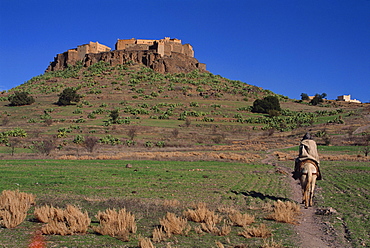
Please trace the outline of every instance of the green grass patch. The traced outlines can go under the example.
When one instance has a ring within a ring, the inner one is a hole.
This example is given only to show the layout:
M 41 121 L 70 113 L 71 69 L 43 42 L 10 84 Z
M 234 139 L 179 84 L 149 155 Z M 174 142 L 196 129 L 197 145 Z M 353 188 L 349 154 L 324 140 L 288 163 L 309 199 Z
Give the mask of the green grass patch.
M 99 247 L 103 246 L 116 247 L 137 247 L 138 235 L 150 237 L 154 227 L 159 224 L 159 218 L 163 218 L 167 211 L 174 212 L 179 216 L 195 202 L 204 202 L 212 209 L 217 211 L 223 207 L 232 207 L 256 216 L 256 224 L 265 223 L 273 232 L 275 240 L 281 240 L 286 246 L 294 246 L 289 237 L 293 234 L 291 225 L 264 220 L 267 213 L 262 210 L 262 205 L 267 202 L 272 202 L 279 199 L 284 200 L 289 200 L 289 190 L 283 175 L 278 173 L 269 165 L 199 161 L 195 162 L 94 160 L 91 161 L 60 160 L 3 160 L 0 166 L 0 190 L 18 190 L 36 195 L 36 206 L 51 204 L 58 207 L 64 207 L 68 204 L 77 205 L 88 212 L 93 221 L 92 225 L 96 225 L 95 214 L 108 208 L 126 208 L 137 216 L 138 228 L 138 233 L 132 236 L 129 242 L 123 242 L 113 238 L 94 234 L 91 230 L 87 235 L 67 236 L 45 236 L 48 244 L 54 247 Z M 236 246 L 242 244 L 254 246 L 260 246 L 264 241 L 258 238 L 246 239 L 236 234 L 243 229 L 239 227 L 233 227 L 229 235 L 230 243 L 225 243 L 226 238 L 204 233 L 200 235 L 193 230 L 186 236 L 177 236 L 166 241 L 181 247 L 204 247 L 213 246 L 216 239 L 226 245 Z M 28 219 L 16 229 L 3 229 L 0 242 L 7 247 L 25 247 L 30 237 L 29 233 L 41 225 L 32 221 L 32 211 L 30 210 Z M 164 207 L 163 200 L 178 199 L 182 205 L 175 207 Z M 8 235 L 19 239 L 18 243 L 14 245 Z M 126 168 L 127 163 L 132 164 L 132 168 Z M 193 228 L 200 224 L 190 223 Z

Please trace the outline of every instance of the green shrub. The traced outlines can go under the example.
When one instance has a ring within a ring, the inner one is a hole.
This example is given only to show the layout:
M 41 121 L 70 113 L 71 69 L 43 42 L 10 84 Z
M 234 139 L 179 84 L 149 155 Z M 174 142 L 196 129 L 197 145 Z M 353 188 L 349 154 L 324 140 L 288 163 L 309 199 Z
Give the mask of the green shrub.
M 81 135 L 76 135 L 73 141 L 73 143 L 77 144 L 81 144 L 84 143 L 85 140 L 83 136 Z
M 322 95 L 318 94 L 315 94 L 314 98 L 310 101 L 310 104 L 313 105 L 317 105 L 323 102 L 323 99 L 328 95 L 325 93 L 320 94 Z
M 146 141 L 144 145 L 144 146 L 149 148 L 153 147 L 153 143 L 150 141 Z
M 114 137 L 111 135 L 107 135 L 107 136 L 100 139 L 99 138 L 99 143 L 106 144 L 115 145 L 123 143 L 119 140 L 120 139 Z
M 259 113 L 268 113 L 269 110 L 274 110 L 279 111 L 281 110 L 279 101 L 277 97 L 275 96 L 268 96 L 262 99 L 256 99 L 253 104 L 252 111 L 252 112 Z
M 8 99 L 10 102 L 10 106 L 18 106 L 29 105 L 35 102 L 34 98 L 31 96 L 30 96 L 28 92 L 15 92 L 14 94 L 9 96 Z
M 77 94 L 77 90 L 73 88 L 65 88 L 62 93 L 58 95 L 59 97 L 59 99 L 57 103 L 59 106 L 63 106 L 70 105 L 72 101 L 73 102 L 79 102 L 81 98 L 81 95 Z

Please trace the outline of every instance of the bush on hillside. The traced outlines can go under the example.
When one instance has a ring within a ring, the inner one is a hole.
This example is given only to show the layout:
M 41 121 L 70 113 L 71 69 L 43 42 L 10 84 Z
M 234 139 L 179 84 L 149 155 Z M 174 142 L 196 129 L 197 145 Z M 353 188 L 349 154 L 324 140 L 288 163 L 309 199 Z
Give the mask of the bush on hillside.
M 278 98 L 275 96 L 268 96 L 262 99 L 257 99 L 253 102 L 252 111 L 252 112 L 259 113 L 269 113 L 269 111 L 271 112 L 272 110 L 277 111 L 281 111 L 280 104 Z
M 323 102 L 323 99 L 328 95 L 325 93 L 320 94 L 322 95 L 318 94 L 315 94 L 314 98 L 310 101 L 310 104 L 313 105 L 317 105 Z
M 301 100 L 309 100 L 309 96 L 305 93 L 301 93 Z
M 35 102 L 34 98 L 31 96 L 30 96 L 28 92 L 15 92 L 14 94 L 8 97 L 8 99 L 10 102 L 10 106 L 18 106 L 29 105 Z
M 65 88 L 62 93 L 58 95 L 59 97 L 59 101 L 58 99 L 57 105 L 62 106 L 71 105 L 71 102 L 79 102 L 81 98 L 81 95 L 77 94 L 77 90 L 76 90 L 72 88 Z

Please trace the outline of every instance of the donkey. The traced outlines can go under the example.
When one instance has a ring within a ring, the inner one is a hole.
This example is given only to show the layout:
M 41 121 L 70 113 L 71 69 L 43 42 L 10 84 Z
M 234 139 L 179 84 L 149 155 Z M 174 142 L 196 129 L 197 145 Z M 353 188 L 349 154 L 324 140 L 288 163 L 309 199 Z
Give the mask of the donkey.
M 300 163 L 300 174 L 301 172 L 300 181 L 302 189 L 302 202 L 305 206 L 305 208 L 312 207 L 313 203 L 313 198 L 316 181 L 316 180 L 318 176 L 318 171 L 316 163 L 312 160 L 308 159 L 301 162 Z

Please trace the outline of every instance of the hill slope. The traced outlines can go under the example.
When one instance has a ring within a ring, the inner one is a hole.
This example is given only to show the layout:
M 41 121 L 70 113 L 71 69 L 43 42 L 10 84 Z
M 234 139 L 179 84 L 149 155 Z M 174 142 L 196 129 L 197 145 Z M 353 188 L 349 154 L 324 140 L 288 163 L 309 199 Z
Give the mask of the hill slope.
M 309 130 L 322 136 L 331 138 L 331 143 L 342 142 L 333 135 L 352 133 L 356 127 L 363 126 L 366 120 L 361 117 L 369 113 L 369 106 L 365 104 L 339 105 L 335 102 L 328 102 L 320 106 L 312 106 L 294 101 L 270 91 L 238 81 L 234 81 L 206 72 L 193 71 L 188 73 L 160 74 L 142 65 L 130 63 L 124 65 L 110 66 L 105 62 L 101 61 L 86 68 L 79 64 L 60 71 L 52 71 L 36 77 L 8 92 L 2 92 L 1 111 L 3 115 L 2 125 L 3 153 L 10 153 L 9 148 L 4 148 L 5 144 L 14 148 L 11 152 L 21 153 L 30 152 L 32 157 L 35 151 L 45 153 L 42 148 L 50 141 L 53 148 L 51 154 L 57 157 L 68 155 L 77 156 L 87 154 L 85 138 L 90 136 L 100 140 L 95 147 L 95 154 L 112 156 L 122 152 L 154 151 L 161 152 L 188 151 L 209 151 L 222 150 L 228 153 L 221 158 L 219 154 L 185 155 L 181 152 L 176 159 L 219 159 L 249 161 L 257 160 L 259 155 L 247 156 L 252 151 L 263 151 L 278 144 L 283 146 L 296 144 L 302 134 Z M 269 95 L 277 95 L 283 110 L 280 116 L 271 118 L 263 115 L 250 112 L 250 107 L 255 99 L 259 99 Z M 58 95 L 67 87 L 74 87 L 84 97 L 78 104 L 67 106 L 57 106 Z M 34 97 L 36 102 L 30 106 L 8 107 L 7 96 L 16 91 L 26 91 Z M 20 127 L 28 136 L 23 138 L 15 137 L 6 133 L 14 130 Z M 119 124 L 112 124 L 110 114 L 113 109 L 119 110 Z M 361 136 L 352 138 L 351 143 L 361 142 Z M 168 159 L 174 155 L 165 154 L 158 159 Z M 134 157 L 145 155 L 134 153 Z

